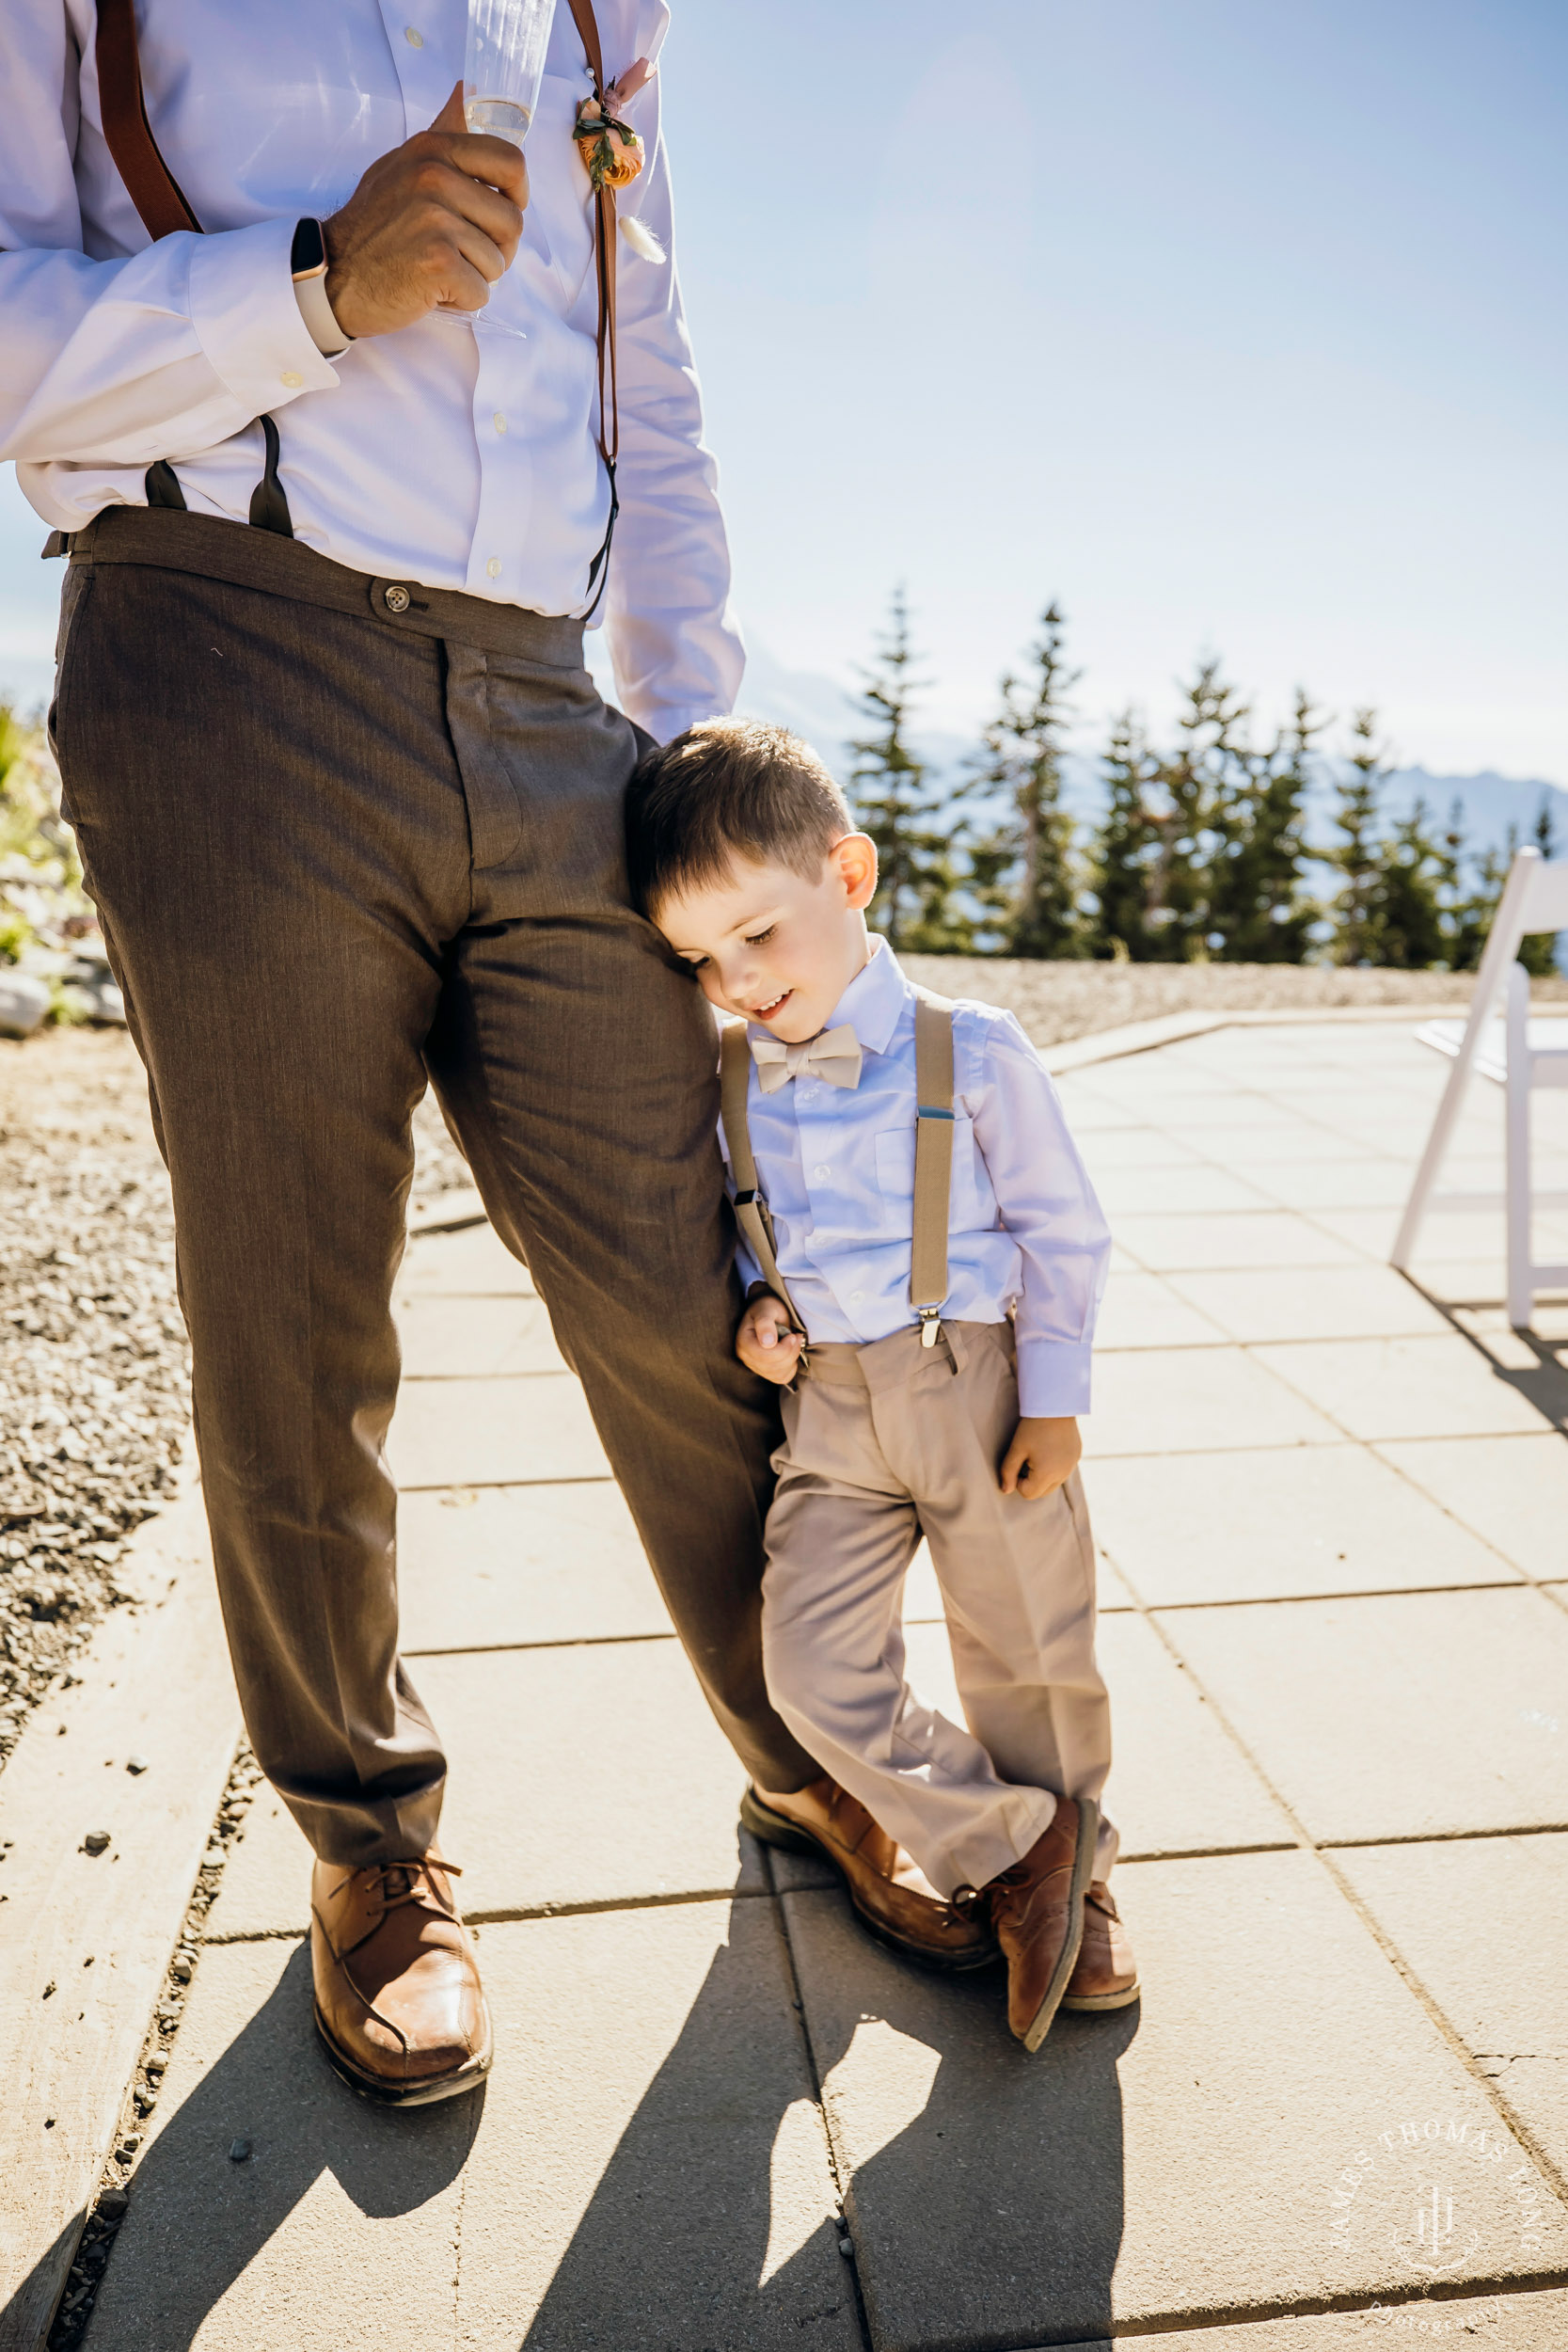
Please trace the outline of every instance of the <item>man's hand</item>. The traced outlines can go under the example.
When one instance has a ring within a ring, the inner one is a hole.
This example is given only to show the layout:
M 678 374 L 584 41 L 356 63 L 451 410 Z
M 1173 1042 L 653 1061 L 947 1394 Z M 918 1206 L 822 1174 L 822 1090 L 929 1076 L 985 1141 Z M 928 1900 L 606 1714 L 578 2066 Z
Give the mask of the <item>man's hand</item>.
M 999 1484 L 1004 1494 L 1017 1492 L 1031 1502 L 1046 1496 L 1063 1485 L 1080 1461 L 1082 1445 L 1076 1418 L 1022 1418 L 1001 1466 Z
M 342 333 L 358 338 L 388 332 L 415 323 L 439 304 L 478 310 L 516 253 L 528 195 L 528 174 L 523 153 L 506 140 L 465 131 L 460 83 L 431 127 L 372 165 L 345 207 L 322 225 L 329 262 L 325 289 Z
M 790 1327 L 789 1317 L 782 1302 L 771 1295 L 760 1295 L 747 1307 L 736 1332 L 736 1348 L 740 1360 L 754 1373 L 780 1385 L 786 1385 L 797 1374 L 802 1342 L 799 1334 Z

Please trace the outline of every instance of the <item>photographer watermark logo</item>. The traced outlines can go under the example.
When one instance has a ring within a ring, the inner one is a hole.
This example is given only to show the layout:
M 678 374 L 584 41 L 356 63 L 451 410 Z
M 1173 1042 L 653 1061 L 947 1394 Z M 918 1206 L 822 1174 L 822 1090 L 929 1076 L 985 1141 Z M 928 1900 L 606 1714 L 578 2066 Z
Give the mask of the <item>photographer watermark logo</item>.
M 1341 2169 L 1329 2193 L 1329 2231 L 1337 2242 L 1385 2257 L 1394 2277 L 1406 2277 L 1412 2283 L 1456 2280 L 1545 2252 L 1547 2233 L 1561 2234 L 1560 2212 L 1530 2162 L 1489 2113 L 1480 2112 L 1399 2120 L 1374 2133 Z

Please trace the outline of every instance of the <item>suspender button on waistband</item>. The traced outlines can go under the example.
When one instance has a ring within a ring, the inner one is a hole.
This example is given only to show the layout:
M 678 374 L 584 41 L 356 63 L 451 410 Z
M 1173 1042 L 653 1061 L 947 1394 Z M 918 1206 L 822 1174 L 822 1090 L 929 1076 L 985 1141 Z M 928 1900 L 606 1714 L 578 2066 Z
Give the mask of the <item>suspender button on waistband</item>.
M 409 589 L 403 585 L 394 583 L 386 587 L 383 593 L 385 605 L 389 612 L 395 614 L 402 614 L 408 610 L 411 600 Z

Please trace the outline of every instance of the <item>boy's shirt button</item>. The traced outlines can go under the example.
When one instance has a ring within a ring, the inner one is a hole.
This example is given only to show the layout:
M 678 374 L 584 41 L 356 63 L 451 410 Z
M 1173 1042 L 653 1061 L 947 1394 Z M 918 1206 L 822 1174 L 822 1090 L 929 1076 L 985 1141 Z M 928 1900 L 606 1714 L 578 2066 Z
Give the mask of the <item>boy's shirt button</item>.
M 831 1168 L 825 1165 L 818 1165 L 813 1168 L 813 1178 L 816 1181 L 826 1181 L 831 1175 Z

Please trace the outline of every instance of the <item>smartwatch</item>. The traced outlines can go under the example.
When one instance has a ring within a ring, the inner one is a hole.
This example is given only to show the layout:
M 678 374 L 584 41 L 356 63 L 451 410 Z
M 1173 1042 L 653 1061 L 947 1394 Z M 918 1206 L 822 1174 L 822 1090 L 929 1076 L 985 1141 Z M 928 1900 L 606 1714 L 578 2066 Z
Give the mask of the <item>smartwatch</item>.
M 340 327 L 325 292 L 325 281 L 329 262 L 320 219 L 305 216 L 296 225 L 291 250 L 291 272 L 300 313 L 319 350 L 329 358 L 346 349 L 354 339 Z

